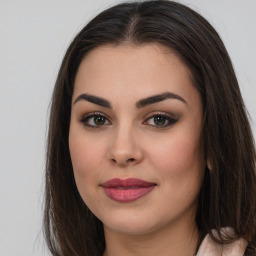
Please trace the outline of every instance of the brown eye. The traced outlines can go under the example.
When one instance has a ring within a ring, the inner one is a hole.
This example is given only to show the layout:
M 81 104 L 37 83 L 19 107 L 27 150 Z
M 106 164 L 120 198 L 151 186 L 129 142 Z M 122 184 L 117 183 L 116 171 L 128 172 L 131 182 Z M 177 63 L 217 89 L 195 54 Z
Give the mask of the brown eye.
M 144 123 L 145 124 L 156 127 L 157 128 L 166 128 L 173 125 L 173 124 L 177 122 L 177 119 L 176 119 L 166 114 L 162 113 L 160 114 L 156 114 L 148 118 Z
M 168 121 L 166 117 L 162 116 L 155 116 L 154 119 L 154 124 L 158 126 L 162 126 L 166 124 Z
M 95 116 L 93 119 L 94 124 L 97 125 L 104 125 L 106 121 L 106 118 L 102 116 Z
M 86 126 L 95 128 L 110 124 L 110 123 L 106 117 L 101 114 L 91 114 L 84 116 L 81 120 L 82 124 Z

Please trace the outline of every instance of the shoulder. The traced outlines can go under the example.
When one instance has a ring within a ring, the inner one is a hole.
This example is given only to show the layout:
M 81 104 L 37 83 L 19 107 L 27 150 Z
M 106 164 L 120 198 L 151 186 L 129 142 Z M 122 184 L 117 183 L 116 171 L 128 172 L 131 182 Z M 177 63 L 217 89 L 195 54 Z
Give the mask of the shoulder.
M 212 239 L 209 234 L 204 238 L 204 239 L 200 246 L 200 247 L 196 256 L 206 256 L 204 255 L 211 256 L 243 256 L 245 252 L 246 248 L 248 244 L 244 239 L 240 239 L 228 244 L 220 244 L 212 240 Z M 223 228 L 222 231 L 226 233 L 231 234 L 234 232 L 231 228 Z

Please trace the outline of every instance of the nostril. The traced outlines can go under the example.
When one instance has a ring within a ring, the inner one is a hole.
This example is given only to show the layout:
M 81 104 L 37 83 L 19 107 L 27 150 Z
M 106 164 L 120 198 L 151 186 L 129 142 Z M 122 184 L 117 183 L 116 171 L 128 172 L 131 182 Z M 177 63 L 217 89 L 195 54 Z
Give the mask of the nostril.
M 134 162 L 136 160 L 133 158 L 131 158 L 126 161 L 128 162 Z
M 125 165 L 129 163 L 132 163 L 136 161 L 136 159 L 134 158 L 130 158 L 124 161 L 117 161 L 117 160 L 113 158 L 110 160 L 114 163 L 117 163 Z

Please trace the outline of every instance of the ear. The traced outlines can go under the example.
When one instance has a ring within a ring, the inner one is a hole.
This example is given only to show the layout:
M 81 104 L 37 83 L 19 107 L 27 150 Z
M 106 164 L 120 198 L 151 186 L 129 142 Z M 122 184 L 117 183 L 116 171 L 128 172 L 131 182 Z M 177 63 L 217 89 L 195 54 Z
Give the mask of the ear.
M 208 169 L 211 171 L 212 171 L 212 165 L 210 160 L 209 159 L 208 157 L 206 163 Z

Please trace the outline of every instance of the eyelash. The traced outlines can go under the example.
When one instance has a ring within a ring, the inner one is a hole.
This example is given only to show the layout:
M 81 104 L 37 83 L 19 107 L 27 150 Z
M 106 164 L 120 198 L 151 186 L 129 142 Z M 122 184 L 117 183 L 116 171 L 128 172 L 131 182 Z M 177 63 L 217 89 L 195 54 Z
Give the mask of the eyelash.
M 82 117 L 80 121 L 84 126 L 91 128 L 100 128 L 104 125 L 106 125 L 105 122 L 101 125 L 97 125 L 97 124 L 95 125 L 89 124 L 90 119 L 97 117 L 104 118 L 104 120 L 109 122 L 110 124 L 110 122 L 106 116 L 99 112 L 93 112 L 95 113 L 91 113 Z M 109 125 L 108 123 L 107 125 Z M 95 122 L 95 119 L 94 120 Z
M 160 118 L 164 118 L 165 124 L 163 125 L 158 125 L 160 126 L 151 124 L 148 125 L 155 127 L 153 128 L 162 129 L 167 128 L 172 126 L 173 125 L 178 121 L 177 118 L 173 117 L 173 115 L 165 113 L 160 112 L 152 114 L 151 115 L 151 116 L 144 121 L 143 124 L 147 124 L 145 123 L 147 122 L 151 119 L 153 119 L 153 122 L 157 120 L 154 119 L 160 117 Z M 167 121 L 167 125 L 166 123 Z
M 175 124 L 178 120 L 172 115 L 166 113 L 158 112 L 150 115 L 142 124 L 147 125 L 149 125 L 157 129 L 162 129 L 167 128 Z M 86 115 L 81 118 L 80 122 L 85 126 L 90 128 L 99 129 L 106 125 L 110 125 L 111 123 L 105 115 L 99 112 L 95 112 Z M 154 118 L 159 118 L 159 117 L 164 119 L 160 120 L 165 122 L 164 123 L 163 125 L 149 124 L 149 120 L 153 119 L 153 123 L 154 122 L 157 120 Z M 104 119 L 100 120 L 104 122 L 101 124 L 95 124 L 95 120 L 96 117 Z M 92 120 L 89 119 L 92 119 L 94 123 L 94 124 L 90 124 L 88 123 Z

